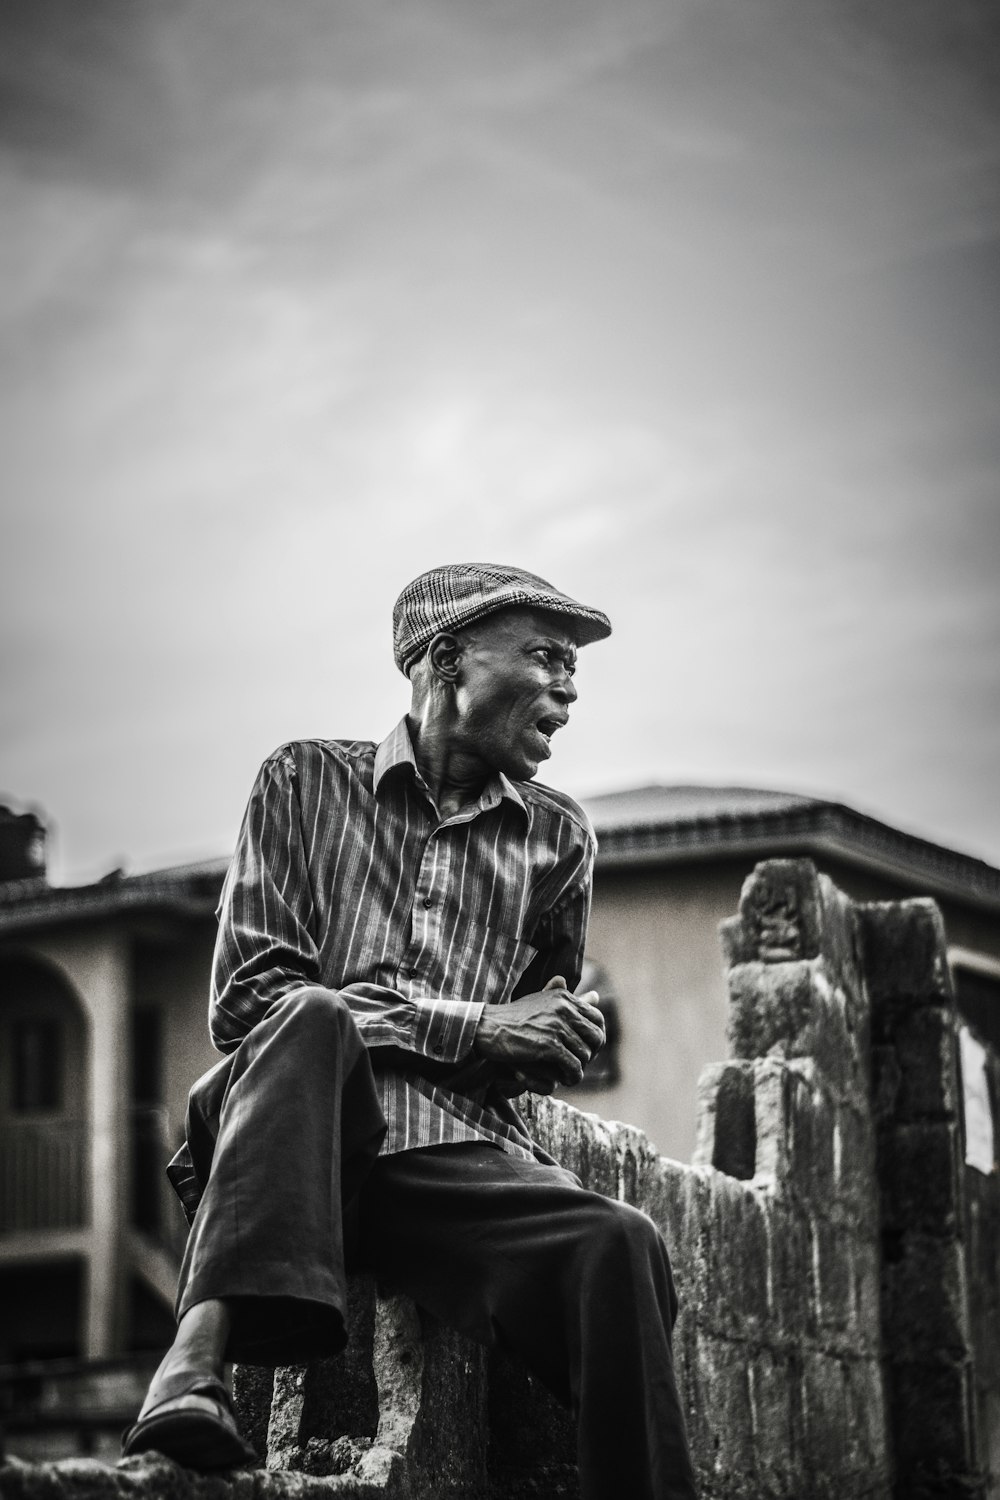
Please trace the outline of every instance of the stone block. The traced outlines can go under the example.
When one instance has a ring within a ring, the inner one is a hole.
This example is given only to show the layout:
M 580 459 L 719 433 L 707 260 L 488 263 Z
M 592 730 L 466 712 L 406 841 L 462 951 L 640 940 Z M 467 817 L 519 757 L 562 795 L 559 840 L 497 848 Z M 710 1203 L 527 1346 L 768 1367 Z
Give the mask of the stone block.
M 619 1197 L 619 1174 L 616 1132 L 623 1132 L 629 1136 L 644 1139 L 639 1132 L 629 1127 L 610 1123 L 559 1100 L 529 1095 L 521 1103 L 523 1117 L 534 1139 L 562 1165 L 577 1175 L 587 1188 L 613 1198 Z
M 757 865 L 744 884 L 740 900 L 743 950 L 748 956 L 766 963 L 783 963 L 790 960 L 815 958 L 820 954 L 823 910 L 819 880 L 815 866 L 808 860 L 768 860 Z
M 782 1192 L 789 1175 L 789 1080 L 787 1064 L 779 1058 L 758 1059 L 754 1065 L 755 1093 L 756 1175 L 761 1178 L 771 1179 Z
M 864 1103 L 854 1104 L 849 1102 L 840 1106 L 837 1111 L 833 1137 L 835 1207 L 839 1214 L 854 1224 L 860 1232 L 875 1233 L 879 1215 L 874 1133 L 871 1115 Z
M 868 1096 L 867 1060 L 862 1057 L 860 1035 L 849 1025 L 846 993 L 831 984 L 821 965 L 814 961 L 792 961 L 775 966 L 755 962 L 739 965 L 729 971 L 730 1008 L 728 1025 L 731 1050 L 735 1058 L 772 1058 L 808 1060 L 838 1097 Z
M 274 1371 L 266 1447 L 257 1451 L 266 1452 L 269 1469 L 302 1470 L 309 1443 L 314 1443 L 312 1463 L 317 1463 L 316 1443 L 331 1443 L 345 1436 L 356 1444 L 355 1459 L 375 1441 L 380 1413 L 379 1394 L 373 1358 L 377 1300 L 374 1279 L 366 1274 L 349 1278 L 346 1317 L 347 1344 L 339 1355 L 302 1366 L 282 1367 Z M 344 1444 L 333 1462 L 343 1463 L 349 1456 Z M 243 1387 L 242 1374 L 237 1382 L 237 1391 Z
M 844 1362 L 846 1416 L 845 1445 L 847 1452 L 847 1465 L 853 1472 L 866 1476 L 873 1488 L 885 1486 L 883 1493 L 888 1493 L 891 1464 L 889 1436 L 887 1430 L 885 1397 L 881 1361 L 877 1356 Z
M 835 1193 L 837 1110 L 831 1099 L 807 1077 L 789 1068 L 787 1084 L 788 1122 L 787 1168 L 789 1187 L 796 1197 L 809 1204 L 829 1205 Z
M 896 1014 L 891 1033 L 899 1074 L 895 1113 L 898 1120 L 913 1121 L 928 1118 L 956 1119 L 959 1105 L 959 1090 L 955 1014 L 953 1008 L 935 1004 L 904 1008 Z
M 868 993 L 872 1003 L 873 1041 L 883 1041 L 886 1021 L 895 1006 L 906 1002 L 951 1003 L 952 987 L 947 961 L 943 921 L 935 903 L 927 898 L 900 902 L 872 903 L 857 906 L 859 945 Z
M 810 1055 L 812 1049 L 816 1019 L 816 965 L 804 960 L 774 965 L 756 961 L 738 965 L 729 971 L 730 1010 L 729 1017 L 729 1039 L 733 1055 L 738 1058 L 764 1057 L 771 1053 L 786 1057 Z
M 855 1243 L 853 1267 L 854 1301 L 859 1351 L 878 1351 L 881 1346 L 881 1309 L 880 1260 L 878 1243 L 874 1240 L 860 1239 Z
M 708 1210 L 701 1222 L 697 1255 L 696 1282 L 699 1292 L 699 1324 L 722 1336 L 740 1338 L 751 1336 L 767 1324 L 769 1313 L 768 1290 L 768 1234 L 762 1197 L 750 1188 L 718 1173 L 711 1176 Z
M 0 1463 L 0 1494 L 4 1500 L 415 1500 L 411 1494 L 396 1487 L 374 1486 L 353 1476 L 315 1477 L 304 1474 L 247 1469 L 201 1474 L 183 1468 L 155 1453 L 123 1461 L 114 1467 L 92 1459 L 73 1459 L 45 1464 Z
M 816 1334 L 816 1304 L 813 1296 L 812 1241 L 808 1219 L 794 1205 L 770 1202 L 766 1207 L 769 1268 L 768 1273 L 769 1317 L 772 1329 L 783 1340 L 797 1343 Z
M 697 1473 L 710 1481 L 724 1480 L 733 1487 L 725 1493 L 742 1494 L 744 1487 L 753 1482 L 755 1473 L 754 1443 L 748 1380 L 749 1354 L 746 1345 L 717 1337 L 698 1329 L 696 1336 L 696 1355 L 693 1372 L 693 1411 L 689 1436 Z
M 961 1360 L 969 1351 L 970 1337 L 968 1321 L 966 1264 L 961 1242 L 951 1238 L 944 1239 L 914 1233 L 901 1237 L 896 1258 L 886 1257 L 883 1264 L 883 1317 L 894 1357 L 919 1358 L 928 1354 L 946 1352 Z
M 874 1120 L 880 1124 L 891 1121 L 896 1113 L 897 1103 L 902 1081 L 899 1062 L 894 1045 L 888 1040 L 872 1047 L 872 1112 Z
M 243 1437 L 248 1440 L 260 1456 L 266 1453 L 274 1380 L 273 1368 L 244 1364 L 234 1366 L 232 1382 L 233 1405 L 238 1427 Z
M 812 1473 L 822 1475 L 833 1490 L 837 1487 L 834 1481 L 850 1472 L 850 1462 L 845 1443 L 848 1411 L 846 1388 L 845 1362 L 843 1358 L 812 1349 L 804 1351 L 802 1373 L 802 1405 L 805 1447 Z
M 953 1122 L 897 1125 L 880 1133 L 878 1144 L 878 1171 L 883 1229 L 900 1232 L 917 1231 L 940 1236 L 957 1234 L 959 1230 L 960 1180 L 959 1139 L 957 1127 Z
M 748 1369 L 748 1387 L 756 1476 L 765 1494 L 796 1495 L 803 1492 L 808 1481 L 808 1469 L 802 1447 L 800 1402 L 801 1362 L 797 1354 L 778 1352 L 765 1348 L 752 1355 Z
M 843 1227 L 817 1217 L 811 1222 L 812 1266 L 812 1285 L 815 1302 L 815 1323 L 820 1332 L 842 1332 L 857 1327 L 857 1313 L 854 1300 L 855 1286 L 853 1272 L 854 1258 L 857 1242 L 853 1233 Z
M 708 1166 L 742 1180 L 754 1177 L 756 1156 L 756 1134 L 753 1063 L 749 1061 L 732 1061 L 714 1065 L 704 1070 L 698 1085 L 698 1134 L 693 1163 Z
M 486 1395 L 484 1351 L 422 1313 L 405 1297 L 377 1294 L 371 1277 L 353 1277 L 349 1283 L 348 1344 L 343 1356 L 275 1371 L 266 1462 L 270 1471 L 349 1476 L 391 1500 L 403 1485 L 413 1500 L 458 1500 L 485 1488 Z
M 701 1260 L 702 1226 L 706 1219 L 711 1198 L 710 1171 L 701 1171 L 661 1158 L 658 1163 L 659 1171 L 641 1174 L 636 1203 L 656 1224 L 667 1244 L 679 1296 L 684 1304 L 697 1299 Z
M 933 1474 L 958 1480 L 970 1476 L 976 1469 L 973 1439 L 973 1395 L 970 1367 L 964 1363 L 941 1358 L 918 1361 L 893 1361 L 889 1373 L 889 1406 L 899 1478 L 904 1487 L 913 1476 Z
M 852 1002 L 851 993 L 841 985 L 832 983 L 825 970 L 820 969 L 815 978 L 814 1023 L 809 1056 L 827 1086 L 841 1098 L 867 1099 L 870 1087 L 866 1023 L 863 1034 L 851 1013 L 859 1008 Z

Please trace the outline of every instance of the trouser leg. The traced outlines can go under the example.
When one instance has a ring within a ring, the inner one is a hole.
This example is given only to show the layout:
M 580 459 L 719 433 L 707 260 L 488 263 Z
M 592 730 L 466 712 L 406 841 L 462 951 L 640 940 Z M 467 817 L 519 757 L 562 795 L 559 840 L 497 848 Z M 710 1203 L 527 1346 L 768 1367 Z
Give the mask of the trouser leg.
M 366 1264 L 444 1322 L 482 1343 L 507 1347 L 576 1412 L 582 1500 L 691 1500 L 695 1491 L 670 1346 L 677 1303 L 666 1248 L 652 1221 L 635 1210 L 582 1189 L 570 1173 L 517 1159 L 483 1145 L 421 1149 L 380 1158 L 360 1194 L 361 1253 Z
M 206 1188 L 190 1233 L 179 1282 L 177 1317 L 199 1302 L 220 1297 L 230 1302 L 234 1317 L 228 1357 L 271 1363 L 301 1360 L 342 1347 L 345 1298 L 343 1209 L 374 1161 L 385 1129 L 367 1053 L 347 1006 L 334 991 L 311 987 L 294 992 L 275 1003 L 232 1056 L 194 1087 L 191 1110 L 201 1104 L 200 1118 L 217 1116 L 217 1133 Z

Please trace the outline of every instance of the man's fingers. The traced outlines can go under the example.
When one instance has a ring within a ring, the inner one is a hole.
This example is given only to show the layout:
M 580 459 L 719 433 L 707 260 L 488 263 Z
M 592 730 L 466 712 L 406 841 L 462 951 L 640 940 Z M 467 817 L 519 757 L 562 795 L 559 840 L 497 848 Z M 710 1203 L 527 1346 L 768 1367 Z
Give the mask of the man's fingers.
M 603 1015 L 596 1007 L 589 1004 L 580 1005 L 574 996 L 572 1003 L 564 1015 L 564 1019 L 569 1028 L 584 1042 L 590 1055 L 604 1044 L 605 1037 L 605 1024 Z
M 574 1027 L 568 1025 L 562 1037 L 554 1040 L 553 1049 L 553 1055 L 558 1058 L 559 1053 L 567 1053 L 573 1056 L 580 1064 L 581 1068 L 587 1064 L 595 1049 L 581 1033 Z
M 567 988 L 565 976 L 557 975 L 547 981 L 543 988 L 543 992 L 555 989 L 563 989 Z

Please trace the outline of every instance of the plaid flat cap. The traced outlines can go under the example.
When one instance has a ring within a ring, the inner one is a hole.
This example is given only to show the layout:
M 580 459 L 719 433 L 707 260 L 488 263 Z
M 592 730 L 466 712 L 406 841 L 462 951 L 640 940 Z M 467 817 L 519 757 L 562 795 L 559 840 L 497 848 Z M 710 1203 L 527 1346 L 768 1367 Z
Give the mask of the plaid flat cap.
M 603 612 L 582 604 L 557 590 L 543 578 L 518 568 L 501 564 L 458 563 L 437 567 L 417 577 L 402 590 L 393 610 L 393 642 L 395 663 L 406 676 L 438 632 L 460 629 L 508 607 L 531 608 L 572 618 L 577 644 L 584 645 L 607 637 L 611 632 L 610 620 Z

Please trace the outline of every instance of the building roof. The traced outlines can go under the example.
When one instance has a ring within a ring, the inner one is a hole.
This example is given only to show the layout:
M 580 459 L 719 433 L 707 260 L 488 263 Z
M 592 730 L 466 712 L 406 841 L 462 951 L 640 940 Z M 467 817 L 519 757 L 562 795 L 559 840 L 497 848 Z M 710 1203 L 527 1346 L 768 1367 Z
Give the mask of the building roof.
M 797 854 L 834 857 L 902 883 L 907 888 L 1000 912 L 1000 871 L 989 864 L 889 826 L 841 804 L 801 795 L 749 788 L 654 785 L 583 800 L 599 838 L 597 870 L 614 870 L 732 856 L 761 858 Z M 129 876 L 118 870 L 90 885 L 53 887 L 43 877 L 0 883 L 0 937 L 68 922 L 140 914 L 201 918 L 213 915 L 229 860 L 219 859 Z
M 80 920 L 93 920 L 133 913 L 199 918 L 213 915 L 229 860 L 218 859 L 129 876 L 116 870 L 95 883 L 78 886 L 52 886 L 43 878 L 0 883 L 0 936 Z
M 1000 871 L 988 863 L 892 827 L 840 803 L 797 794 L 751 788 L 655 785 L 584 799 L 584 805 L 598 834 L 598 869 L 610 869 L 712 858 L 724 854 L 764 857 L 785 854 L 829 855 L 932 895 L 943 896 L 1000 912 Z

